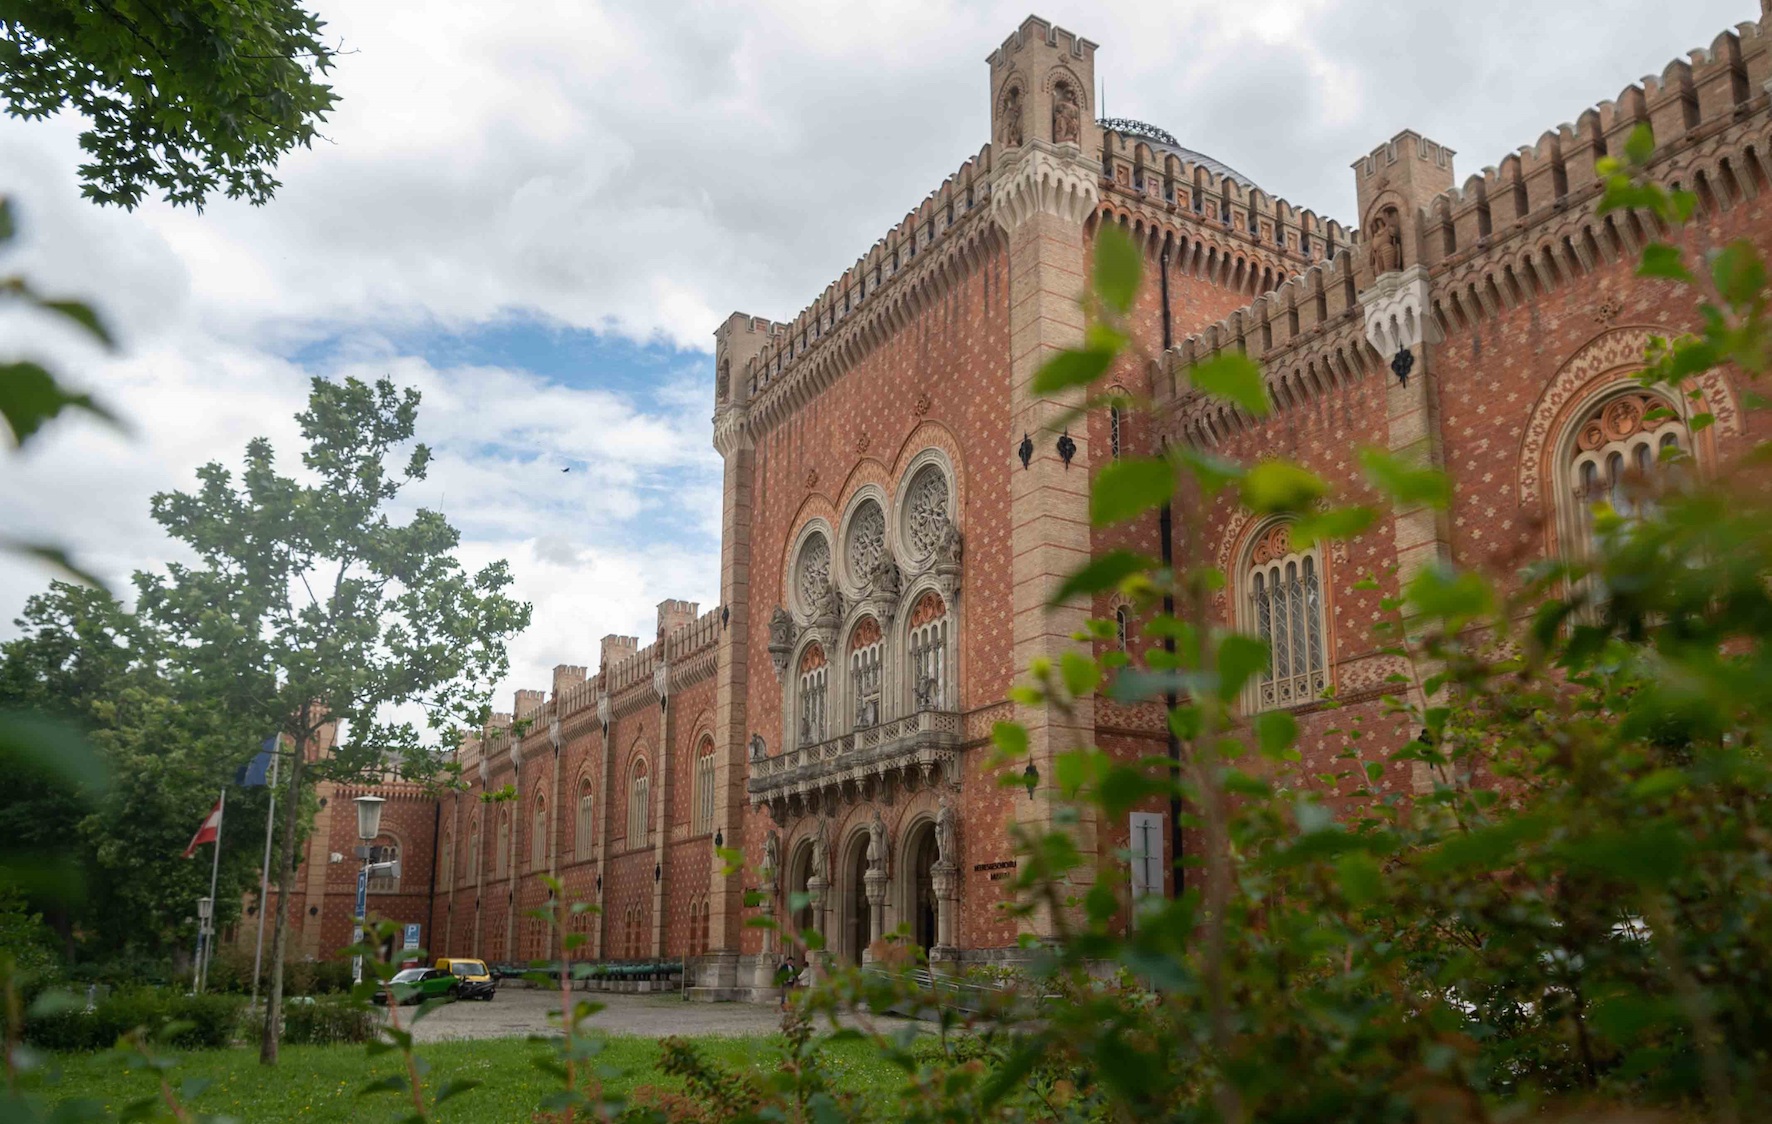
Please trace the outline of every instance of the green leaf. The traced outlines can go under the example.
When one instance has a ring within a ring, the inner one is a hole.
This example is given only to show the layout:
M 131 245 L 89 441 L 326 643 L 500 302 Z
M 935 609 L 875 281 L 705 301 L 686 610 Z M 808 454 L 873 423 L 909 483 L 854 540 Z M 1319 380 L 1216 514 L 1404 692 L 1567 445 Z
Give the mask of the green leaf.
M 1417 613 L 1431 618 L 1447 620 L 1455 628 L 1467 622 L 1488 617 L 1495 609 L 1494 592 L 1488 582 L 1478 574 L 1437 564 L 1424 567 L 1409 583 L 1405 597 L 1407 604 Z
M 1626 141 L 1624 148 L 1625 157 L 1633 164 L 1640 167 L 1647 164 L 1654 152 L 1655 144 L 1653 131 L 1648 122 L 1642 122 L 1635 127 Z
M 1188 374 L 1193 386 L 1205 393 L 1231 402 L 1257 417 L 1264 417 L 1270 412 L 1271 406 L 1259 365 L 1246 354 L 1239 352 L 1224 352 L 1190 368 Z
M 1297 723 L 1290 711 L 1278 710 L 1262 711 L 1251 722 L 1261 751 L 1266 756 L 1277 758 L 1294 745 L 1297 735 Z
M 399 1074 L 392 1074 L 371 1082 L 359 1088 L 357 1095 L 364 1096 L 390 1092 L 403 1093 L 407 1091 L 409 1087 L 406 1076 Z
M 1173 454 L 1183 467 L 1191 471 L 1208 497 L 1213 496 L 1227 486 L 1241 480 L 1245 473 L 1244 467 L 1238 463 L 1189 446 L 1184 445 L 1175 449 Z
M 1350 506 L 1299 516 L 1291 525 L 1288 532 L 1291 544 L 1298 549 L 1307 549 L 1322 540 L 1343 540 L 1351 538 L 1365 531 L 1377 518 L 1377 510 L 1364 506 Z
M 1167 460 L 1156 458 L 1126 458 L 1104 465 L 1096 475 L 1091 492 L 1091 518 L 1094 525 L 1101 526 L 1130 519 L 1168 502 L 1175 491 L 1175 470 Z
M 433 1102 L 433 1107 L 439 1106 L 451 1099 L 480 1086 L 482 1082 L 478 1080 L 468 1079 L 452 1079 L 442 1084 L 438 1089 Z
M 0 762 L 9 776 L 26 775 L 45 778 L 82 795 L 103 793 L 108 788 L 109 776 L 102 761 L 83 735 L 69 725 L 34 714 L 0 711 Z
M 1100 680 L 1100 670 L 1095 660 L 1078 652 L 1066 651 L 1061 654 L 1060 661 L 1061 676 L 1071 697 L 1080 699 L 1093 694 Z
M 1250 468 L 1242 480 L 1240 492 L 1243 505 L 1258 514 L 1305 512 L 1311 508 L 1316 500 L 1327 493 L 1328 485 L 1309 470 L 1287 461 L 1266 460 Z
M 73 322 L 108 348 L 116 346 L 114 339 L 97 314 L 91 307 L 81 302 L 69 300 L 45 300 L 39 299 L 34 302 L 44 310 L 56 314 Z
M 1224 637 L 1218 644 L 1217 667 L 1220 678 L 1220 697 L 1227 701 L 1234 700 L 1254 674 L 1267 670 L 1269 666 L 1269 648 L 1267 643 L 1259 638 L 1234 633 Z
M 1377 448 L 1362 449 L 1359 456 L 1367 477 L 1375 487 L 1391 497 L 1398 506 L 1407 508 L 1422 505 L 1443 509 L 1449 505 L 1452 494 L 1451 480 L 1443 472 L 1414 465 Z
M 1025 727 L 1020 723 L 999 721 L 993 724 L 992 738 L 995 745 L 1007 756 L 1018 757 L 1027 754 L 1029 744 L 1028 733 Z
M 1116 351 L 1096 349 L 1074 349 L 1059 352 L 1043 364 L 1035 374 L 1031 388 L 1034 395 L 1052 395 L 1075 387 L 1087 385 L 1104 375 L 1116 356 Z
M 10 241 L 16 236 L 17 227 L 10 200 L 4 196 L 0 196 L 0 245 Z
M 1383 878 L 1377 862 L 1369 855 L 1363 852 L 1354 851 L 1343 854 L 1336 862 L 1337 875 L 1343 896 L 1353 905 L 1361 906 L 1379 899 L 1383 893 Z
M 1047 604 L 1054 606 L 1065 603 L 1080 594 L 1093 594 L 1115 589 L 1127 578 L 1156 568 L 1159 563 L 1147 556 L 1126 550 L 1112 550 L 1093 559 L 1085 566 L 1066 577 Z
M 1689 283 L 1695 279 L 1684 264 L 1682 255 L 1676 247 L 1663 243 L 1651 243 L 1644 248 L 1636 276 L 1647 278 L 1660 278 Z
M 1766 268 L 1753 244 L 1739 239 L 1716 253 L 1712 261 L 1712 275 L 1718 291 L 1731 305 L 1738 307 L 1749 306 L 1764 296 L 1767 282 Z
M 1114 224 L 1105 223 L 1098 228 L 1095 250 L 1094 285 L 1096 294 L 1105 304 L 1124 315 L 1131 310 L 1139 286 L 1142 269 L 1142 256 L 1130 238 Z
M 4 419 L 13 436 L 15 446 L 21 446 L 45 424 L 66 410 L 81 409 L 115 425 L 117 419 L 88 395 L 69 391 L 60 385 L 46 368 L 34 362 L 23 361 L 0 365 L 0 418 Z

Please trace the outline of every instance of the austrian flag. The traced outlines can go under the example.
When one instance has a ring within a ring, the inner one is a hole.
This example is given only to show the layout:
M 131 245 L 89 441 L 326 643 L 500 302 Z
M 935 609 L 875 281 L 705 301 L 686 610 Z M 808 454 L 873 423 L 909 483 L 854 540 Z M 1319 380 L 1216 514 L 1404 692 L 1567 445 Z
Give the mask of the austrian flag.
M 206 843 L 214 843 L 218 841 L 223 812 L 223 804 L 219 799 L 214 805 L 183 854 L 184 858 L 189 859 L 193 857 L 198 847 Z

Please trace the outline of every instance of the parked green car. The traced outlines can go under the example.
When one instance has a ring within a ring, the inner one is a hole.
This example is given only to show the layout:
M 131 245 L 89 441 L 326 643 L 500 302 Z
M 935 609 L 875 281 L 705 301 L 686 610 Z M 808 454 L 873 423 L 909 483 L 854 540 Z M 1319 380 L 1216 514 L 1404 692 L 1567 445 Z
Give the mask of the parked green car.
M 402 970 L 393 977 L 391 982 L 392 990 L 400 1004 L 416 1004 L 428 999 L 456 997 L 459 991 L 459 983 L 451 973 L 433 968 L 414 967 Z M 373 1001 L 384 1006 L 387 1002 L 389 988 L 383 988 L 374 993 Z

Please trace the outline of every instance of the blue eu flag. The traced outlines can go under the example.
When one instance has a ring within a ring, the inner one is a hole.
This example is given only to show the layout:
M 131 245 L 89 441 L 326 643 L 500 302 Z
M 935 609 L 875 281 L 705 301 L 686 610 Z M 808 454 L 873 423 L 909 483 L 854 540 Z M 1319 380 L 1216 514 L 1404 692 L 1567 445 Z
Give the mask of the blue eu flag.
M 274 734 L 262 743 L 260 752 L 236 772 L 235 781 L 236 787 L 254 787 L 263 786 L 268 783 L 271 764 L 280 740 L 279 735 Z

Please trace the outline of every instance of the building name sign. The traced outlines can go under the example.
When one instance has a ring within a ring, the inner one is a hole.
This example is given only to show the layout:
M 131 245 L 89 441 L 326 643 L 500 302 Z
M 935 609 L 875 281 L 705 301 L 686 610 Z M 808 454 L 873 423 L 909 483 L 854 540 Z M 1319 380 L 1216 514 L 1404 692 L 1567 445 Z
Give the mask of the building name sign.
M 1009 878 L 1014 870 L 1018 867 L 1018 860 L 1011 860 L 989 863 L 975 864 L 972 869 L 976 873 L 988 873 L 990 881 L 999 881 Z

